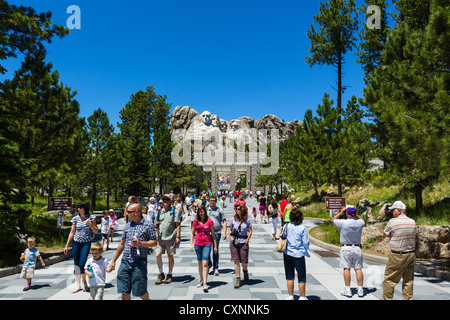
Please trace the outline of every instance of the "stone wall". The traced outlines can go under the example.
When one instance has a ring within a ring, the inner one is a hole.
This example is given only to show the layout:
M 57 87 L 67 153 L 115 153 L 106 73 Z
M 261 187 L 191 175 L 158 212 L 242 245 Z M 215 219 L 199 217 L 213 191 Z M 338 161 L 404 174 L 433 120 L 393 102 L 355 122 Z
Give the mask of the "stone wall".
M 417 227 L 416 242 L 416 256 L 422 258 L 441 258 L 450 259 L 450 226 L 432 226 L 422 225 Z
M 450 226 L 433 226 L 419 225 L 416 230 L 416 257 L 427 259 L 433 258 L 438 259 L 450 259 Z M 381 224 L 377 224 L 375 225 L 368 225 L 363 229 L 362 238 L 362 243 L 375 239 L 377 240 L 381 239 L 383 233 L 380 229 Z M 372 248 L 376 252 L 387 256 L 390 250 L 388 238 L 384 238 L 382 241 L 377 241 Z

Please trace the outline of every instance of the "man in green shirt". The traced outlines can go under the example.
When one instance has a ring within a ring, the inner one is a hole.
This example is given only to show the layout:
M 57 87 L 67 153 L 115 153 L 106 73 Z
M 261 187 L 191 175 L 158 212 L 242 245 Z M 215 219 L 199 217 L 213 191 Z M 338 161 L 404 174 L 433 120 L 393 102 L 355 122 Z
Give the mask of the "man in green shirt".
M 160 209 L 155 218 L 155 226 L 158 237 L 158 245 L 156 248 L 156 257 L 159 274 L 155 284 L 161 284 L 165 278 L 165 283 L 172 283 L 172 272 L 174 265 L 174 258 L 173 256 L 176 252 L 176 247 L 178 247 L 180 243 L 181 228 L 180 223 L 179 216 L 174 207 L 171 206 L 171 200 L 168 195 L 164 195 L 162 198 L 164 205 L 162 209 Z M 163 270 L 163 266 L 162 255 L 167 251 L 169 266 L 169 270 L 166 279 Z

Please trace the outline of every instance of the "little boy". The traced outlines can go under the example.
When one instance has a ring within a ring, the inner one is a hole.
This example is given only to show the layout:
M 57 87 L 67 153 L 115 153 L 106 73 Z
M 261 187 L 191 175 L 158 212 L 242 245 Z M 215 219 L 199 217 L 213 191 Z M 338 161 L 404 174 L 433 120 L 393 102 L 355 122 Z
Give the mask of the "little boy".
M 106 271 L 110 267 L 110 263 L 102 255 L 103 251 L 103 247 L 101 243 L 94 243 L 91 247 L 91 251 L 92 257 L 88 259 L 85 265 L 85 272 L 89 278 L 91 300 L 103 300 L 104 288 L 105 287 Z
M 109 240 L 108 236 L 111 228 L 111 219 L 110 219 L 108 211 L 104 210 L 103 214 L 104 216 L 101 220 L 101 228 L 102 238 L 101 243 L 103 248 L 104 244 L 105 239 L 106 240 L 107 246 L 106 250 L 109 250 Z
M 39 252 L 35 247 L 35 237 L 28 237 L 27 242 L 28 248 L 22 254 L 20 260 L 24 263 L 20 277 L 21 279 L 26 279 L 27 283 L 23 290 L 24 291 L 30 290 L 31 280 L 34 276 L 34 272 L 36 265 L 36 261 L 39 256 L 40 260 L 43 268 L 45 268 L 45 264 Z

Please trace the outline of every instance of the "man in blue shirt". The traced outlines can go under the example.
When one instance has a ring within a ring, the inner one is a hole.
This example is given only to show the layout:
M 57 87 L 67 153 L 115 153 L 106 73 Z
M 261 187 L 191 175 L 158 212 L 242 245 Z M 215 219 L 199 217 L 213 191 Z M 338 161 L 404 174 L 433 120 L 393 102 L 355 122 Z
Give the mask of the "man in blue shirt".
M 336 227 L 340 228 L 340 241 L 342 246 L 340 254 L 340 265 L 344 270 L 344 277 L 345 287 L 341 294 L 347 297 L 352 297 L 350 286 L 351 278 L 350 269 L 354 267 L 358 285 L 357 293 L 359 297 L 364 297 L 363 284 L 363 274 L 362 270 L 363 264 L 363 259 L 361 245 L 361 238 L 362 230 L 365 225 L 364 221 L 360 216 L 356 214 L 356 208 L 352 206 L 347 206 L 347 208 L 343 208 L 340 212 L 330 220 Z M 344 214 L 346 214 L 347 219 L 338 219 Z
M 110 272 L 115 269 L 115 263 L 119 256 L 123 253 L 123 257 L 118 271 L 117 282 L 118 292 L 122 294 L 122 300 L 131 300 L 131 291 L 134 296 L 138 296 L 145 300 L 149 299 L 147 288 L 147 258 L 150 247 L 156 247 L 157 243 L 156 231 L 152 223 L 143 218 L 140 204 L 134 203 L 127 208 L 127 213 L 129 218 L 129 222 L 124 229 L 122 239 L 118 246 L 114 257 L 108 270 Z

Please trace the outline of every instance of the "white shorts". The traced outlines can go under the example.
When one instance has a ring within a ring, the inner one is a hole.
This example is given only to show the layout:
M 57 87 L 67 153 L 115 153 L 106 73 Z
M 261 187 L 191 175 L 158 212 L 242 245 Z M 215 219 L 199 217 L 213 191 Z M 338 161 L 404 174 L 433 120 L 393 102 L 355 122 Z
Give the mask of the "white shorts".
M 363 256 L 361 248 L 358 246 L 342 246 L 340 253 L 340 266 L 341 268 L 350 269 L 350 268 L 361 269 L 363 268 Z

